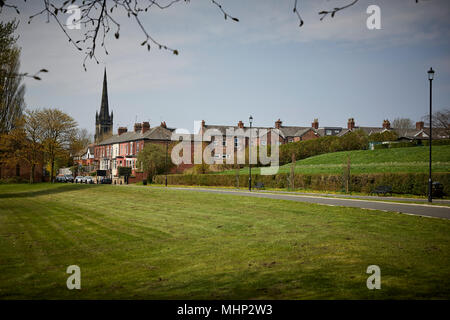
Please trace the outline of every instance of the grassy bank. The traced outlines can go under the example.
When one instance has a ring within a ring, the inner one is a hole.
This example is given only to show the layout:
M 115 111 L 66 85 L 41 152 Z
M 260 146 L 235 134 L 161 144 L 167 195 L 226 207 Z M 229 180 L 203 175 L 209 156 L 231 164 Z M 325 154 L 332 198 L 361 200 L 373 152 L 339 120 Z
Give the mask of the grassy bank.
M 343 167 L 349 156 L 351 164 L 351 172 L 356 174 L 361 173 L 395 173 L 399 172 L 410 173 L 424 173 L 428 172 L 428 164 L 429 150 L 427 146 L 416 147 L 374 150 L 363 150 L 329 153 L 304 159 L 296 162 L 295 172 L 305 174 L 341 174 L 343 171 Z M 450 172 L 450 145 L 433 146 L 432 151 L 432 168 L 434 172 Z M 280 167 L 280 173 L 290 173 L 291 163 Z M 236 174 L 236 170 L 228 170 L 216 174 Z M 252 172 L 259 175 L 260 171 L 259 168 L 252 168 Z M 248 168 L 244 168 L 240 172 L 242 175 L 248 173 Z
M 289 299 L 448 298 L 450 294 L 450 221 L 353 208 L 332 207 L 277 200 L 132 186 L 39 184 L 35 185 L 0 185 L 0 299 L 28 298 L 37 299 L 147 298 L 152 299 Z M 367 290 L 366 285 L 366 267 L 373 264 L 381 266 L 382 290 Z M 66 267 L 75 264 L 81 267 L 81 291 L 66 289 Z

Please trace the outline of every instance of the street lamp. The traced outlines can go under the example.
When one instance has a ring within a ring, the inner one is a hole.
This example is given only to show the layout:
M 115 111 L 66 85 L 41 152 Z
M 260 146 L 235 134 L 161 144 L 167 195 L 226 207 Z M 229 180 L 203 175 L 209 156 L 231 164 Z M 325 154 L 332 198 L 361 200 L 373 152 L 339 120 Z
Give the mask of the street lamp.
M 430 107 L 429 116 L 429 129 L 430 127 L 429 134 L 429 169 L 428 198 L 428 202 L 432 203 L 432 149 L 432 82 L 434 78 L 435 71 L 431 68 L 428 72 L 428 77 L 430 85 L 429 87 L 430 89 L 430 95 L 429 93 L 430 102 L 429 109 Z
M 251 137 L 252 129 L 252 124 L 253 118 L 250 114 L 249 120 L 250 126 L 249 144 L 249 191 L 251 191 L 251 157 L 251 147 L 252 141 Z

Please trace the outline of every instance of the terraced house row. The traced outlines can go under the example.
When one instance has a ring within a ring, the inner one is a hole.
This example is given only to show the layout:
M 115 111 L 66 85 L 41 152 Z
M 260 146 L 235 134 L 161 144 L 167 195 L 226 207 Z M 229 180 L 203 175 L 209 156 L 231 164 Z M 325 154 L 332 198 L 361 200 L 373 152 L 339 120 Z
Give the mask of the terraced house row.
M 143 175 L 139 171 L 139 165 L 137 161 L 137 156 L 147 143 L 170 144 L 172 135 L 177 129 L 168 127 L 164 121 L 159 126 L 151 127 L 149 122 L 135 123 L 132 132 L 125 127 L 119 127 L 116 134 L 113 134 L 113 113 L 109 111 L 106 68 L 105 70 L 103 84 L 100 112 L 96 112 L 95 118 L 96 124 L 94 145 L 89 146 L 84 153 L 77 155 L 74 159 L 78 164 L 89 165 L 94 169 L 106 170 L 108 175 L 117 180 L 119 167 L 131 167 L 133 175 L 142 179 Z M 357 126 L 354 118 L 349 118 L 345 127 L 327 126 L 320 126 L 318 119 L 314 119 L 309 127 L 301 126 L 284 126 L 281 119 L 276 120 L 273 127 L 252 127 L 256 129 L 265 129 L 267 133 L 267 139 L 261 139 L 255 136 L 252 140 L 252 145 L 263 145 L 271 142 L 271 135 L 276 128 L 279 135 L 277 143 L 282 144 L 319 138 L 325 136 L 343 136 L 355 130 L 362 130 L 368 135 L 389 131 L 395 131 L 400 140 L 416 140 L 429 139 L 429 128 L 426 128 L 423 121 L 417 122 L 415 129 L 402 129 L 392 128 L 389 120 L 384 120 L 380 127 L 373 127 Z M 227 147 L 232 146 L 233 150 L 238 150 L 248 145 L 249 139 L 249 126 L 245 125 L 243 121 L 238 121 L 236 125 L 220 125 L 208 124 L 202 119 L 198 134 L 214 131 L 215 135 L 212 139 L 216 146 L 220 142 L 223 148 L 217 148 L 214 157 L 218 162 L 223 161 L 230 156 L 227 152 Z M 433 139 L 450 138 L 444 131 L 434 129 L 433 134 Z M 172 172 L 181 172 L 192 165 L 192 163 L 184 163 L 172 170 Z M 227 137 L 227 129 L 231 129 L 241 132 L 242 137 L 238 136 Z M 194 139 L 193 134 L 189 138 Z

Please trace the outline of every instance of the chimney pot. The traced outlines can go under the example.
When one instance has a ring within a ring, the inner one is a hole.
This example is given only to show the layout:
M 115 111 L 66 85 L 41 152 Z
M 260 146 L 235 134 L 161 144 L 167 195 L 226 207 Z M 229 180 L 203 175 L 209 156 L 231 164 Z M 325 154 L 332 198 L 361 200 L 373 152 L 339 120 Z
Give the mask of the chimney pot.
M 275 123 L 275 127 L 276 129 L 280 129 L 282 125 L 282 122 L 279 118 Z
M 150 123 L 148 122 L 143 122 L 142 125 L 142 133 L 144 133 L 150 129 Z
M 349 118 L 348 121 L 348 128 L 349 130 L 353 130 L 355 127 L 355 123 L 354 118 Z
M 119 127 L 118 130 L 118 135 L 120 135 L 127 132 L 127 127 Z
M 424 128 L 424 122 L 422 121 L 418 121 L 420 122 L 416 122 L 416 130 L 423 130 Z
M 136 132 L 140 132 L 142 129 L 142 124 L 140 123 L 135 123 L 134 126 L 134 131 Z
M 317 117 L 312 123 L 312 128 L 316 129 L 316 131 L 319 127 L 319 123 Z

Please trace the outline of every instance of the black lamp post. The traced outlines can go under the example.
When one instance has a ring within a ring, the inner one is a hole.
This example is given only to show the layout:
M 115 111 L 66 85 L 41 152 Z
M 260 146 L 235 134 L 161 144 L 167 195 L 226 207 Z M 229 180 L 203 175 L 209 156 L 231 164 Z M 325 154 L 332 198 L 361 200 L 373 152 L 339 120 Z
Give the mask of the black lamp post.
M 429 165 L 428 198 L 428 202 L 432 203 L 432 82 L 434 78 L 435 71 L 431 68 L 428 72 L 428 77 L 430 85 L 429 87 L 430 89 L 430 95 L 429 93 L 430 102 L 429 109 L 430 107 L 429 116 Z
M 251 185 L 252 181 L 251 176 L 251 149 L 252 139 L 251 135 L 252 131 L 252 124 L 253 118 L 251 115 L 249 118 L 250 127 L 249 144 L 249 191 L 251 191 Z

